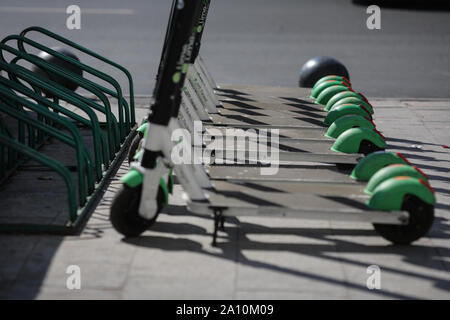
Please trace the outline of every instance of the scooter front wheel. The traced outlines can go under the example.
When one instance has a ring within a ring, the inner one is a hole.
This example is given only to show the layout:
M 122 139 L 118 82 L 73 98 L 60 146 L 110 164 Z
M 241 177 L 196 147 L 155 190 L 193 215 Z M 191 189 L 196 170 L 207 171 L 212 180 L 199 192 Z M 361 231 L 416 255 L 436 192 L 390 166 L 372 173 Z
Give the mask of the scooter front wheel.
M 125 184 L 124 184 L 115 197 L 111 206 L 110 217 L 111 222 L 115 230 L 127 237 L 134 237 L 138 236 L 152 226 L 155 222 L 159 213 L 163 207 L 164 203 L 164 193 L 161 187 L 159 189 L 157 195 L 157 211 L 155 215 L 152 219 L 144 219 L 139 213 L 139 208 L 142 192 L 142 185 L 135 187 L 131 187 Z

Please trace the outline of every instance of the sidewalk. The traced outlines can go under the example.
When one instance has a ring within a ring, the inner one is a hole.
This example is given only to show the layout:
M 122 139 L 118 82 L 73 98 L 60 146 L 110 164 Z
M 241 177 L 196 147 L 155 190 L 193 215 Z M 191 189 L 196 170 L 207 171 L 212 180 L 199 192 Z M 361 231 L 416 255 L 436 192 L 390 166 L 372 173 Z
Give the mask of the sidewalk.
M 127 160 L 122 164 L 81 234 L 77 236 L 17 235 L 0 235 L 0 299 L 298 299 L 450 299 L 450 151 L 442 145 L 450 145 L 450 101 L 441 99 L 427 100 L 377 99 L 369 99 L 376 108 L 376 123 L 388 140 L 389 150 L 400 151 L 412 162 L 424 170 L 436 192 L 437 199 L 435 223 L 428 236 L 407 247 L 393 246 L 376 234 L 370 224 L 271 218 L 251 218 L 227 219 L 224 231 L 219 232 L 218 247 L 211 247 L 212 219 L 189 213 L 185 208 L 181 186 L 175 185 L 174 195 L 154 226 L 139 238 L 125 239 L 113 229 L 109 221 L 109 208 L 115 193 L 121 185 L 119 179 L 128 169 Z M 381 268 L 381 290 L 370 290 L 366 288 L 367 267 L 374 264 Z M 78 265 L 81 269 L 81 290 L 68 290 L 66 286 L 68 265 Z M 147 113 L 149 98 L 140 96 L 137 100 L 136 118 L 140 121 Z

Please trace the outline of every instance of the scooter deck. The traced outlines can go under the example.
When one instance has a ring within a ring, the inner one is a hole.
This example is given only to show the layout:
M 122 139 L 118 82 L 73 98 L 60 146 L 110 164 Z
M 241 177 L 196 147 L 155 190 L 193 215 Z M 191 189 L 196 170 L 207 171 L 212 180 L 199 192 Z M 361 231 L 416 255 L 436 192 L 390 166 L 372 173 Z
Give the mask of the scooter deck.
M 311 92 L 311 88 L 289 87 L 266 86 L 258 85 L 260 86 L 244 85 L 234 85 L 229 84 L 225 85 L 221 85 L 220 89 L 215 90 L 222 101 L 228 100 L 251 101 L 267 102 L 270 103 L 276 101 L 286 102 L 286 101 L 311 103 L 312 101 L 309 97 Z
M 334 140 L 330 138 L 325 137 L 326 127 L 323 123 L 326 113 L 322 111 L 312 112 L 307 112 L 309 115 L 299 116 L 295 116 L 288 112 L 284 112 L 272 110 L 260 110 L 257 112 L 269 112 L 269 115 L 260 115 L 241 113 L 242 110 L 249 110 L 247 109 L 222 109 L 221 114 L 212 114 L 211 117 L 214 125 L 237 126 L 244 124 L 248 125 L 248 129 L 255 126 L 260 130 L 264 125 L 268 128 L 274 128 L 271 126 L 287 126 L 291 129 L 282 129 L 281 135 L 282 139 L 279 144 L 280 158 L 281 161 L 309 161 L 301 155 L 299 159 L 292 154 L 284 154 L 282 151 L 298 153 L 312 153 L 325 156 L 330 155 L 334 156 L 338 154 L 330 149 L 333 144 Z M 276 101 L 272 104 L 266 103 L 263 105 L 275 107 L 282 105 L 281 103 Z M 305 138 L 304 132 L 309 133 L 310 141 Z M 312 128 L 316 128 L 319 130 L 307 130 L 308 127 Z M 354 162 L 353 156 L 351 158 L 350 163 Z M 295 128 L 301 128 L 297 133 Z M 254 107 L 259 103 L 253 103 Z M 214 128 L 214 126 L 208 126 L 208 128 Z M 324 161 L 322 158 L 317 161 Z
M 349 154 L 336 152 L 329 149 L 332 145 L 322 144 L 307 143 L 309 144 L 299 144 L 303 148 L 291 147 L 280 144 L 279 148 L 275 148 L 271 150 L 277 153 L 277 160 L 284 164 L 302 162 L 316 162 L 340 164 L 356 164 L 359 160 L 363 158 L 363 154 Z M 242 153 L 232 153 L 230 158 L 227 148 L 220 148 L 218 147 L 214 149 L 216 159 L 231 160 L 235 160 L 239 163 L 247 163 L 244 161 L 254 161 L 255 165 L 260 160 L 259 155 L 256 149 L 243 150 Z
M 215 190 L 207 190 L 209 204 L 206 206 L 200 202 L 192 201 L 188 205 L 191 210 L 201 213 L 219 210 L 224 216 L 254 215 L 261 216 L 279 216 L 309 219 L 327 219 L 351 221 L 362 221 L 374 223 L 403 224 L 408 220 L 408 213 L 400 211 L 376 211 L 365 205 L 370 196 L 364 193 L 364 184 L 348 177 L 350 170 L 338 170 L 336 166 L 299 164 L 279 167 L 275 175 L 261 175 L 261 167 L 248 165 L 213 165 L 207 170 Z M 309 89 L 273 88 L 266 90 L 262 87 L 250 88 L 258 90 L 246 90 L 245 86 L 239 86 L 239 89 L 225 88 L 221 90 L 226 93 L 221 114 L 211 114 L 213 123 L 233 126 L 241 121 L 251 128 L 255 126 L 259 129 L 280 126 L 284 140 L 279 144 L 292 148 L 298 147 L 290 154 L 312 154 L 311 161 L 319 161 L 318 153 L 331 157 L 339 154 L 329 150 L 333 140 L 324 136 L 326 129 L 322 122 L 326 114 L 321 110 L 323 107 L 315 105 L 308 101 Z M 310 109 L 298 112 L 296 105 L 300 105 Z M 308 136 L 304 136 L 305 132 L 313 133 Z M 236 109 L 240 104 L 242 109 Z
M 309 97 L 311 89 L 299 88 L 285 88 L 239 86 L 237 87 L 222 87 L 219 91 L 223 105 L 219 110 L 220 114 L 210 114 L 212 123 L 205 122 L 207 129 L 226 127 L 257 130 L 262 129 L 279 129 L 279 149 L 280 153 L 279 160 L 289 162 L 314 161 L 330 163 L 356 163 L 362 156 L 337 153 L 331 150 L 334 140 L 325 136 L 327 127 L 323 122 L 327 114 L 320 105 L 315 105 Z M 226 129 L 221 128 L 222 136 L 228 136 Z M 209 129 L 210 135 L 214 135 L 213 131 Z M 224 157 L 222 152 L 218 157 Z
M 279 136 L 278 146 L 272 146 L 271 151 L 278 151 L 279 160 L 283 162 L 301 162 L 306 161 L 332 163 L 344 163 L 355 164 L 364 156 L 360 154 L 348 154 L 336 152 L 330 149 L 335 140 L 324 136 L 325 130 L 308 130 L 303 128 L 298 131 L 295 129 L 282 129 Z M 222 128 L 220 131 L 223 135 L 221 140 L 216 139 L 215 150 L 217 158 L 225 158 L 227 143 L 228 140 L 235 139 L 234 144 L 237 144 L 237 136 L 241 135 L 237 133 L 228 133 L 227 130 Z M 253 139 L 254 144 L 250 144 L 243 159 L 247 159 L 251 155 L 250 151 L 257 151 L 257 142 Z M 218 136 L 212 129 L 218 130 L 216 127 L 207 126 L 206 129 L 207 136 Z M 305 132 L 309 134 L 307 138 L 300 136 Z M 275 142 L 269 138 L 268 141 Z M 222 149 L 218 146 L 219 142 Z M 235 149 L 238 150 L 238 144 Z M 251 125 L 249 128 L 253 129 Z
M 269 112 L 267 115 L 272 111 L 283 113 L 305 114 L 322 115 L 326 115 L 326 111 L 324 110 L 324 106 L 315 104 L 313 100 L 309 96 L 312 89 L 302 88 L 288 90 L 290 95 L 286 95 L 285 88 L 259 87 L 242 86 L 246 88 L 245 95 L 232 95 L 218 92 L 219 98 L 222 104 L 222 108 L 219 110 L 237 110 L 238 108 L 243 109 L 257 113 Z
M 207 170 L 212 180 L 227 180 L 257 182 L 285 182 L 302 184 L 307 183 L 313 184 L 318 183 L 327 183 L 330 185 L 341 184 L 356 185 L 360 185 L 360 183 L 349 177 L 351 170 L 339 170 L 336 166 L 330 165 L 308 165 L 289 166 L 286 167 L 282 166 L 279 167 L 277 173 L 273 175 L 261 175 L 261 167 L 242 165 L 244 166 L 232 165 L 223 166 L 221 165 L 210 166 Z
M 218 125 L 237 126 L 241 124 L 248 124 L 256 126 L 261 125 L 283 126 L 296 127 L 317 127 L 326 128 L 326 126 L 323 122 L 326 116 L 318 115 L 317 117 L 288 114 L 279 112 L 278 115 L 264 115 L 260 116 L 244 114 L 238 111 L 227 111 L 220 114 L 211 114 L 212 122 Z
M 362 221 L 374 223 L 405 224 L 409 216 L 407 212 L 395 211 L 376 211 L 365 205 L 370 196 L 364 193 L 364 184 L 348 177 L 350 170 L 339 170 L 333 165 L 299 165 L 280 167 L 275 175 L 261 175 L 261 167 L 246 165 L 239 166 L 233 165 L 222 166 L 216 165 L 207 169 L 215 190 L 207 190 L 209 206 L 192 200 L 188 206 L 195 212 L 207 212 L 220 210 L 224 216 L 254 215 L 261 216 L 279 216 L 309 219 L 327 219 L 351 221 Z M 305 129 L 295 130 L 295 126 L 302 127 L 312 123 L 311 119 L 322 121 L 325 113 L 305 99 L 310 90 L 298 89 L 275 88 L 275 91 L 261 90 L 262 96 L 252 99 L 256 92 L 252 90 L 251 95 L 239 85 L 239 89 L 224 88 L 228 95 L 244 96 L 246 110 L 254 111 L 256 107 L 262 107 L 255 112 L 261 112 L 265 106 L 265 116 L 248 115 L 238 115 L 239 111 L 225 103 L 220 115 L 212 115 L 213 121 L 232 122 L 223 118 L 244 119 L 245 122 L 253 122 L 260 128 L 280 125 L 283 134 L 289 134 L 283 142 L 289 147 L 299 146 L 303 148 L 299 153 L 319 152 L 329 149 L 333 140 L 324 137 L 325 129 L 323 124 L 317 124 L 315 130 Z M 281 110 L 273 110 L 283 104 L 280 100 L 298 99 L 302 105 L 309 107 L 313 117 L 300 120 L 290 114 L 294 112 L 289 105 Z M 268 118 L 268 123 L 255 123 L 264 117 Z M 311 140 L 306 142 L 304 132 L 314 132 L 308 136 Z M 284 98 L 279 94 L 294 97 L 300 96 L 304 98 Z M 277 117 L 277 113 L 283 116 Z
M 335 153 L 330 149 L 335 140 L 325 136 L 327 127 L 323 122 L 327 114 L 324 110 L 320 110 L 324 107 L 313 104 L 311 101 L 302 100 L 304 103 L 289 103 L 287 98 L 271 98 L 272 102 L 262 102 L 255 100 L 261 97 L 251 97 L 255 98 L 248 102 L 234 101 L 224 102 L 224 107 L 219 109 L 220 114 L 210 114 L 212 124 L 206 122 L 207 130 L 212 128 L 221 127 L 228 127 L 259 130 L 260 129 L 277 129 L 282 131 L 279 133 L 281 151 L 304 152 L 327 154 Z M 309 111 L 298 110 L 298 105 L 308 109 Z M 301 93 L 304 94 L 309 91 L 301 90 Z M 227 135 L 224 129 L 221 133 Z M 209 134 L 213 135 L 211 129 Z M 314 141 L 307 141 L 310 139 Z
M 227 94 L 222 94 L 219 98 L 223 107 L 218 109 L 219 113 L 210 115 L 213 123 L 212 125 L 231 126 L 241 126 L 239 125 L 258 127 L 262 126 L 283 127 L 297 128 L 306 127 L 318 127 L 326 129 L 326 125 L 322 123 L 327 114 L 323 106 L 315 104 L 309 97 L 310 89 L 299 88 L 294 96 L 290 97 L 283 97 L 284 89 L 280 88 L 281 93 L 274 91 L 274 88 L 270 88 L 268 96 L 266 90 L 255 87 L 253 91 L 249 90 L 244 93 L 234 89 L 220 89 L 224 92 L 232 92 Z M 234 94 L 234 92 L 238 92 L 245 95 Z M 299 94 L 303 98 L 296 98 Z
M 247 102 L 228 100 L 222 100 L 222 106 L 219 110 L 219 112 L 234 111 L 238 111 L 242 110 L 250 114 L 259 115 L 266 115 L 270 116 L 272 114 L 276 115 L 279 114 L 301 114 L 322 115 L 326 115 L 326 112 L 323 106 L 315 104 L 311 102 L 303 101 L 302 103 L 289 101 L 279 101 L 274 99 L 274 101 L 269 103 L 268 102 L 252 101 Z
M 277 216 L 306 219 L 323 220 L 329 219 L 347 221 L 355 221 L 375 223 L 395 224 L 400 225 L 408 222 L 408 212 L 398 211 L 375 211 L 368 207 L 365 203 L 367 199 L 365 195 L 360 196 L 322 195 L 317 194 L 280 192 L 256 190 L 253 188 L 227 182 L 221 182 L 216 184 L 214 191 L 206 191 L 209 203 L 193 201 L 188 202 L 189 210 L 202 214 L 210 214 L 211 210 L 215 211 L 219 210 L 223 216 Z
M 279 147 L 272 147 L 272 150 L 282 151 L 303 152 L 326 153 L 332 154 L 337 152 L 330 150 L 330 149 L 334 142 L 334 140 L 325 136 L 323 140 L 315 139 L 290 138 L 285 138 L 279 141 Z M 225 131 L 226 136 L 222 137 L 216 137 L 216 141 L 220 141 L 225 142 L 234 138 L 244 138 L 247 136 L 245 134 L 241 134 L 237 131 L 236 135 L 229 134 Z M 256 149 L 257 140 L 255 138 L 257 137 L 255 133 L 254 139 L 251 139 Z M 268 137 L 267 142 L 275 142 Z
M 313 194 L 324 195 L 347 196 L 358 196 L 368 199 L 368 198 L 364 192 L 364 184 L 360 183 L 345 183 L 337 184 L 339 183 L 318 182 L 312 181 L 305 183 L 289 182 L 267 181 L 251 181 L 228 179 L 230 180 L 212 180 L 212 184 L 217 188 L 221 190 L 230 187 L 227 185 L 232 184 L 249 192 L 256 191 L 264 191 L 278 193 L 292 193 Z
M 293 142 L 295 138 L 299 140 L 312 139 L 319 140 L 334 141 L 333 139 L 325 136 L 327 128 L 319 127 L 303 127 L 281 126 L 259 125 L 238 125 L 237 128 L 248 129 L 254 129 L 257 133 L 261 130 L 277 129 L 278 131 L 280 141 L 289 141 Z M 220 130 L 225 134 L 227 129 L 229 129 L 228 126 L 208 125 L 204 125 L 205 129 L 209 129 Z

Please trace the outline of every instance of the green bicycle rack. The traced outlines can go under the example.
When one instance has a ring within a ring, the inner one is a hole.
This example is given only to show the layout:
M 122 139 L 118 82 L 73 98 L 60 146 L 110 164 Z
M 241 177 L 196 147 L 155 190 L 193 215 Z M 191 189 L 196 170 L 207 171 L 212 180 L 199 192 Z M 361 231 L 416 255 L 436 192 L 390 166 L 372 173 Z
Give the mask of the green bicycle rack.
M 87 214 L 99 197 L 107 179 L 117 167 L 136 133 L 134 94 L 131 74 L 122 66 L 84 47 L 41 27 L 31 27 L 24 30 L 18 35 L 9 35 L 0 42 L 0 69 L 3 73 L 0 77 L 0 185 L 9 180 L 18 169 L 28 161 L 32 160 L 60 175 L 67 188 L 68 214 L 66 223 L 60 225 L 30 223 L 26 221 L 18 223 L 0 223 L 0 232 L 41 232 L 71 234 L 76 232 Z M 126 76 L 130 96 L 128 100 L 124 97 L 119 81 L 105 73 L 70 56 L 36 42 L 27 36 L 32 33 L 37 34 L 83 53 L 100 63 L 119 70 Z M 45 145 L 56 141 L 73 150 L 76 160 L 76 168 L 72 169 L 56 159 L 45 154 Z M 79 94 L 54 78 L 56 77 L 72 83 L 88 92 L 94 98 Z M 41 51 L 64 63 L 66 67 L 44 59 L 39 55 L 32 53 L 30 49 Z M 92 81 L 92 77 L 98 78 L 102 84 Z M 112 104 L 111 100 L 116 101 L 117 111 Z M 78 73 L 73 72 L 73 68 L 78 68 Z M 89 74 L 90 79 L 85 78 L 84 74 Z M 89 139 L 90 149 L 85 143 Z M 44 72 L 36 72 L 36 68 Z

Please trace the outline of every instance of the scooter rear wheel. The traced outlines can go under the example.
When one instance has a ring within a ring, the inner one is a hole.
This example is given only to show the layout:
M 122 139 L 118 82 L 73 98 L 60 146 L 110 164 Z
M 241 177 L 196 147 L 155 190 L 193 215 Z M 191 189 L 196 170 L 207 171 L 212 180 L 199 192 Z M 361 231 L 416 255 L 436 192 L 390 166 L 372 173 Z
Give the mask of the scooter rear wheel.
M 414 195 L 406 195 L 403 203 L 402 210 L 408 211 L 410 215 L 408 225 L 399 225 L 373 224 L 374 227 L 377 233 L 387 240 L 395 244 L 404 245 L 409 244 L 427 234 L 433 223 L 434 219 L 434 207 L 431 205 L 426 203 Z
M 370 154 L 374 152 L 380 151 L 384 151 L 386 149 L 378 147 L 376 144 L 371 141 L 367 140 L 362 140 L 360 144 L 360 147 L 358 151 L 360 153 L 366 155 Z

